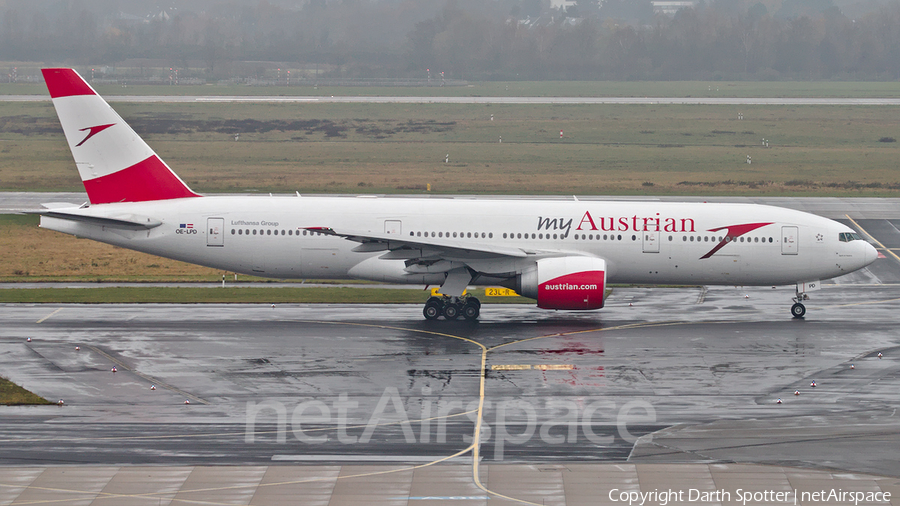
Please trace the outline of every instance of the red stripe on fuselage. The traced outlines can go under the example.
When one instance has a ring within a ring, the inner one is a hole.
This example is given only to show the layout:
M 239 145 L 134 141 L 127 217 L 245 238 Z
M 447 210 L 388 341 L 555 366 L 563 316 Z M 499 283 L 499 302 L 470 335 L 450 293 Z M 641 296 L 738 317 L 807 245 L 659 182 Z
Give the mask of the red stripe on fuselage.
M 56 98 L 83 95 L 96 95 L 94 91 L 73 69 L 59 68 L 53 68 L 51 69 L 42 69 L 42 73 L 50 94 L 51 98 Z
M 132 166 L 108 175 L 84 181 L 84 185 L 90 200 L 94 204 L 121 202 L 136 202 L 182 198 L 199 196 L 188 188 L 157 156 L 154 155 Z
M 772 224 L 771 221 L 767 223 L 757 223 L 734 225 L 726 227 L 721 227 L 708 230 L 711 232 L 716 232 L 727 229 L 726 236 L 715 247 L 699 259 L 705 259 L 709 258 L 727 244 L 733 241 L 738 237 L 757 229 Z

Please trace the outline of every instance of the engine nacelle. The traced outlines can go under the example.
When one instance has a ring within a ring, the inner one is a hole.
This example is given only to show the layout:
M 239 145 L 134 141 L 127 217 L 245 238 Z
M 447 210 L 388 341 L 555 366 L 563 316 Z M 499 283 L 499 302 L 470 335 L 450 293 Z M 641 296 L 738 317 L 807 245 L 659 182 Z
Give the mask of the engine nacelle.
M 515 289 L 519 294 L 537 300 L 538 307 L 546 309 L 581 310 L 599 309 L 603 308 L 606 282 L 606 263 L 604 259 L 580 256 L 549 258 L 538 260 L 536 264 L 517 276 Z

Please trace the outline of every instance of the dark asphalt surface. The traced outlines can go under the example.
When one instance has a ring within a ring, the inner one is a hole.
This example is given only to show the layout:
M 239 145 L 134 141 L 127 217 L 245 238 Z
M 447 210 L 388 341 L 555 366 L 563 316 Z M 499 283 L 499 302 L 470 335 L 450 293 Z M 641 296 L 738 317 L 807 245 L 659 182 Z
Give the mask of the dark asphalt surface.
M 455 454 L 471 445 L 478 406 L 482 344 L 487 351 L 481 453 L 484 462 L 611 461 L 623 462 L 714 461 L 784 463 L 900 476 L 896 455 L 900 422 L 894 414 L 900 390 L 900 342 L 894 317 L 900 306 L 900 286 L 832 285 L 812 294 L 806 320 L 792 320 L 787 313 L 792 292 L 784 288 L 616 289 L 604 311 L 585 313 L 546 312 L 529 306 L 486 306 L 480 323 L 422 321 L 419 306 L 267 305 L 0 305 L 5 324 L 0 329 L 0 370 L 11 379 L 48 398 L 65 400 L 65 407 L 9 407 L 0 421 L 0 464 L 231 464 L 276 463 L 421 462 Z

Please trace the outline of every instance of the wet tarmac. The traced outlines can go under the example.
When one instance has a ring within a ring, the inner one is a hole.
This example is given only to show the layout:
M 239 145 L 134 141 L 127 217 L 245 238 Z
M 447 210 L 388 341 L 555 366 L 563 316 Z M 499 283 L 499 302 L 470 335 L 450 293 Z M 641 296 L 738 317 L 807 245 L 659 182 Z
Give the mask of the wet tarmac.
M 0 465 L 89 464 L 159 464 L 175 465 L 304 463 L 425 462 L 453 455 L 470 459 L 476 442 L 481 462 L 738 462 L 828 468 L 900 477 L 897 459 L 900 339 L 894 320 L 900 305 L 900 286 L 832 285 L 813 294 L 806 320 L 791 320 L 788 311 L 792 291 L 780 288 L 616 289 L 604 310 L 587 313 L 546 312 L 529 306 L 486 306 L 480 322 L 423 322 L 419 306 L 280 305 L 4 305 L 0 341 L 0 367 L 10 379 L 51 400 L 64 399 L 64 407 L 7 407 L 0 423 Z

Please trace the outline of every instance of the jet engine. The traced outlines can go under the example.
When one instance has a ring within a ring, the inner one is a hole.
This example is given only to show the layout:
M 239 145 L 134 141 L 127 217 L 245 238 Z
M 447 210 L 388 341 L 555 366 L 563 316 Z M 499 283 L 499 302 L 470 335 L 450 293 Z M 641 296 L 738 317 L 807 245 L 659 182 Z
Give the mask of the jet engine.
M 542 258 L 507 283 L 521 295 L 537 300 L 538 307 L 546 309 L 583 310 L 603 308 L 606 282 L 606 263 L 604 259 L 582 256 Z

